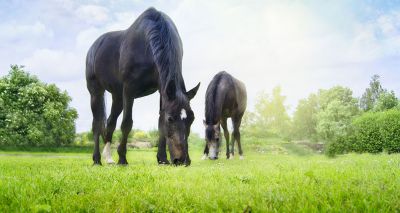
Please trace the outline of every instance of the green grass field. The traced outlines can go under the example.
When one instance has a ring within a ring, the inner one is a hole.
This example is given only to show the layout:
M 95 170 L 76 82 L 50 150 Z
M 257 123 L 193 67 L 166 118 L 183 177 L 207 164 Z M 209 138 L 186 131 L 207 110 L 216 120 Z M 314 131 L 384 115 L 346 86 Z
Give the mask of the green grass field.
M 155 157 L 156 153 L 155 149 L 143 150 L 129 150 L 128 155 L 129 166 L 123 167 L 114 165 L 92 166 L 91 153 L 53 153 L 0 151 L 0 212 L 168 212 L 299 212 L 319 212 L 323 211 L 344 212 L 400 212 L 400 155 L 389 155 L 351 154 L 332 158 L 297 149 L 286 145 L 272 150 L 267 148 L 263 149 L 248 148 L 244 160 L 235 159 L 231 160 L 222 159 L 215 161 L 201 161 L 201 148 L 191 149 L 192 166 L 188 167 L 158 166 Z M 114 159 L 118 159 L 114 149 Z

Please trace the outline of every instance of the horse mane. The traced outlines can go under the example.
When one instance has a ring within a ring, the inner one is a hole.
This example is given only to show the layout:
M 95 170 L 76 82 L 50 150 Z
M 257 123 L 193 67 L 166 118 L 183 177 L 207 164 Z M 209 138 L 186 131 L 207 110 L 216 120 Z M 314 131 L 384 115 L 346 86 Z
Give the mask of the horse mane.
M 211 125 L 212 125 L 216 124 L 219 120 L 221 116 L 222 110 L 222 105 L 223 101 L 218 102 L 217 97 L 217 92 L 218 84 L 219 86 L 221 80 L 226 73 L 227 72 L 223 71 L 215 75 L 208 87 L 206 93 L 205 115 L 206 120 L 206 124 Z
M 181 72 L 182 62 L 182 46 L 181 41 L 176 28 L 172 21 L 170 21 L 169 17 L 163 13 L 151 7 L 144 12 L 145 18 L 150 21 L 147 27 L 146 36 L 148 40 L 148 47 L 151 51 L 153 55 L 156 65 L 160 75 L 160 88 L 163 92 L 168 82 L 172 80 L 176 82 L 177 89 L 182 88 L 186 93 L 186 90 Z

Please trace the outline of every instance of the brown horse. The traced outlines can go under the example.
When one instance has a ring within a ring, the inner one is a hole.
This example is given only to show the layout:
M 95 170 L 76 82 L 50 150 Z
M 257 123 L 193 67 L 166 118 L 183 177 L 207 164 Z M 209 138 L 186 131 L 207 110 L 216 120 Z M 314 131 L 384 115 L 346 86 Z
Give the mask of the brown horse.
M 207 155 L 212 160 L 218 159 L 218 156 L 220 144 L 220 124 L 224 130 L 224 134 L 226 141 L 226 155 L 228 159 L 232 159 L 234 155 L 234 143 L 237 142 L 239 151 L 240 158 L 243 159 L 243 154 L 240 137 L 240 129 L 241 121 L 247 105 L 247 97 L 245 85 L 240 81 L 231 76 L 228 72 L 223 71 L 216 74 L 208 86 L 206 93 L 205 112 L 205 117 L 204 124 L 205 128 L 206 144 L 203 159 L 206 159 Z M 229 149 L 229 134 L 227 126 L 227 118 L 231 118 L 233 126 L 231 149 Z
M 123 117 L 121 126 L 122 138 L 118 150 L 119 157 L 118 164 L 127 164 L 126 155 L 126 146 L 129 133 L 132 127 L 132 108 L 134 99 L 149 95 L 158 90 L 160 94 L 159 133 L 159 142 L 157 158 L 159 164 L 169 164 L 166 153 L 166 143 L 169 147 L 171 161 L 175 164 L 181 164 L 190 165 L 187 140 L 194 117 L 189 101 L 194 97 L 200 85 L 187 92 L 182 74 L 182 60 L 183 54 L 182 43 L 176 27 L 170 18 L 165 14 L 153 8 L 149 8 L 137 18 L 135 22 L 126 30 L 109 32 L 99 37 L 88 51 L 86 62 L 86 73 L 87 87 L 91 96 L 91 106 L 93 117 L 93 134 L 95 143 L 93 157 L 94 164 L 101 164 L 101 158 L 99 148 L 99 138 L 101 134 L 106 144 L 104 151 L 107 163 L 113 163 L 111 156 L 110 145 L 118 116 L 123 110 Z M 112 94 L 112 104 L 111 113 L 105 123 L 105 112 L 104 95 L 105 89 Z

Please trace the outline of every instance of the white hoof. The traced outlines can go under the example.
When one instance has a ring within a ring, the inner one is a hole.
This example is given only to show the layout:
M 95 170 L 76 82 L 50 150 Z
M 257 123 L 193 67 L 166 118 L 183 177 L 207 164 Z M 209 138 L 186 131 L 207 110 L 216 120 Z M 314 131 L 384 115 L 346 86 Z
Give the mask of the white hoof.
M 229 160 L 230 160 L 234 159 L 234 155 L 230 155 Z
M 205 154 L 204 154 L 201 159 L 202 160 L 206 160 L 207 159 L 207 155 Z
M 116 162 L 112 159 L 111 150 L 111 143 L 109 142 L 107 142 L 103 150 L 103 157 L 104 157 L 107 164 L 113 164 Z
M 240 158 L 240 160 L 244 160 L 244 156 L 240 156 L 239 160 Z

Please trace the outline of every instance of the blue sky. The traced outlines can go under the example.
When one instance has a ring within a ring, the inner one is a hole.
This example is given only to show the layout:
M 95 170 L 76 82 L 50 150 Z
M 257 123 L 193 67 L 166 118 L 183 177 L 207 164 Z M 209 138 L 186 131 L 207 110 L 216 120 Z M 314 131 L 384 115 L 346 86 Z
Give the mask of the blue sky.
M 224 69 L 245 82 L 249 95 L 248 106 L 252 110 L 257 94 L 263 90 L 269 92 L 275 86 L 281 86 L 291 112 L 295 109 L 298 100 L 319 89 L 340 85 L 351 87 L 356 97 L 361 95 L 373 74 L 381 75 L 383 86 L 400 94 L 400 1 L 250 1 L 221 0 L 217 1 L 120 1 L 116 0 L 108 1 L 38 0 L 32 1 L 13 0 L 0 2 L 0 75 L 4 75 L 8 72 L 10 64 L 24 64 L 27 70 L 46 82 L 56 84 L 71 95 L 73 99 L 71 105 L 78 110 L 79 118 L 76 123 L 78 132 L 91 129 L 91 113 L 89 105 L 89 95 L 86 88 L 84 76 L 84 65 L 86 52 L 96 38 L 107 31 L 125 29 L 130 26 L 138 15 L 148 7 L 153 6 L 169 15 L 176 24 L 184 44 L 183 74 L 188 88 L 192 88 L 200 80 L 202 84 L 198 95 L 191 103 L 197 117 L 193 127 L 195 132 L 202 133 L 202 120 L 204 116 L 204 95 L 207 85 L 215 73 Z M 156 128 L 158 112 L 158 93 L 154 95 L 136 100 L 134 106 L 134 128 L 148 129 Z M 107 97 L 107 105 L 110 106 L 111 98 Z

